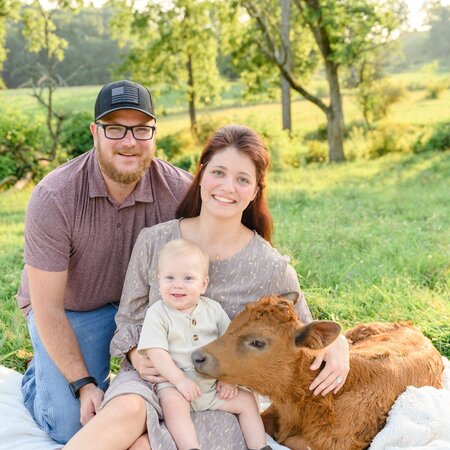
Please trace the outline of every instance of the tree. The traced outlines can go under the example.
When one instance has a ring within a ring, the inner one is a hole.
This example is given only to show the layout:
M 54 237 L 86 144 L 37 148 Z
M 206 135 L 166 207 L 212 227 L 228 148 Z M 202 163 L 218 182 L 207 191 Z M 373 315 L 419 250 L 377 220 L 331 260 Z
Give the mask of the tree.
M 289 71 L 291 68 L 291 54 L 289 34 L 290 34 L 290 16 L 291 0 L 281 0 L 282 19 L 281 22 L 281 37 L 283 46 L 286 50 L 286 66 Z M 292 130 L 291 117 L 291 94 L 289 81 L 280 73 L 281 81 L 282 105 L 282 123 L 283 129 Z
M 52 142 L 52 146 L 47 157 L 42 156 L 42 160 L 52 161 L 56 155 L 60 137 L 62 123 L 64 119 L 64 115 L 54 109 L 54 93 L 57 87 L 65 83 L 55 70 L 57 62 L 64 58 L 64 51 L 67 46 L 67 41 L 56 34 L 57 29 L 53 19 L 55 14 L 60 8 L 64 8 L 73 10 L 79 5 L 80 1 L 58 0 L 52 4 L 48 9 L 42 0 L 33 0 L 30 5 L 23 8 L 22 19 L 24 25 L 23 34 L 25 38 L 28 50 L 35 53 L 41 53 L 43 59 L 42 63 L 37 64 L 31 78 L 31 82 L 34 96 L 46 110 L 46 118 L 47 128 Z
M 5 48 L 6 30 L 6 20 L 9 18 L 16 18 L 18 10 L 19 4 L 19 0 L 0 0 L 0 73 L 3 67 L 3 63 L 7 56 L 7 52 Z M 4 86 L 2 78 L 0 76 L 0 88 L 3 88 Z
M 64 81 L 68 86 L 93 85 L 101 85 L 111 81 L 111 73 L 113 65 L 118 65 L 120 51 L 126 53 L 127 49 L 119 50 L 117 42 L 110 36 L 109 23 L 112 13 L 111 9 L 105 6 L 101 8 L 87 7 L 81 8 L 77 14 L 72 14 L 72 10 L 60 9 L 53 14 L 53 19 L 59 37 L 67 41 L 67 46 L 64 52 L 64 59 L 56 62 L 54 70 Z M 25 40 L 22 31 L 24 27 L 22 22 L 16 21 L 8 21 L 6 45 L 8 56 L 4 65 L 3 77 L 7 87 L 14 88 L 30 84 L 30 78 L 36 78 L 36 68 L 45 65 L 46 57 L 45 52 L 32 53 L 27 50 Z
M 450 52 L 450 6 L 444 6 L 441 0 L 433 0 L 426 3 L 425 9 L 426 17 L 426 23 L 431 27 L 429 33 L 428 40 L 426 48 L 426 52 L 431 59 L 437 58 L 448 63 L 450 62 L 449 56 Z
M 152 91 L 182 91 L 188 99 L 191 128 L 195 134 L 197 127 L 196 113 L 198 104 L 209 104 L 219 99 L 222 84 L 219 75 L 217 62 L 218 54 L 218 20 L 216 15 L 220 4 L 212 0 L 181 0 L 154 2 L 137 11 L 133 3 L 131 11 L 127 3 L 120 0 L 115 3 L 118 13 L 114 21 L 115 36 L 123 43 L 129 43 L 131 51 L 119 70 L 123 74 L 131 74 L 136 80 L 152 86 Z
M 256 27 L 258 33 L 254 35 L 254 40 L 267 61 L 276 66 L 292 88 L 323 111 L 327 119 L 327 131 L 330 162 L 341 161 L 345 159 L 343 143 L 344 129 L 344 117 L 339 75 L 339 69 L 353 64 L 367 53 L 389 41 L 393 32 L 406 17 L 406 7 L 402 1 L 394 2 L 383 0 L 293 0 L 293 10 L 291 16 L 291 28 L 298 39 L 290 42 L 292 49 L 292 66 L 288 67 L 286 50 L 283 46 L 280 29 L 276 20 L 274 0 L 240 0 L 241 4 L 253 20 L 250 27 Z M 327 104 L 310 91 L 303 80 L 309 69 L 315 68 L 315 64 L 305 65 L 297 58 L 306 56 L 305 43 L 312 41 L 309 51 L 313 58 L 316 54 L 320 55 L 329 90 L 329 100 Z

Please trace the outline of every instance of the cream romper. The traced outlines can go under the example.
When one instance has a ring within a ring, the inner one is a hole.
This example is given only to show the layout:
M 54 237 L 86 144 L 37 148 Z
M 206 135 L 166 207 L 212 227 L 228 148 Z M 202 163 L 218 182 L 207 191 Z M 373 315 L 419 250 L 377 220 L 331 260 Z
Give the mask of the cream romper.
M 191 411 L 215 410 L 225 401 L 220 398 L 216 388 L 216 379 L 203 376 L 194 370 L 190 355 L 196 350 L 224 334 L 230 322 L 229 317 L 219 303 L 206 297 L 200 297 L 197 305 L 192 313 L 188 315 L 171 307 L 160 300 L 153 304 L 147 311 L 139 341 L 138 352 L 145 354 L 145 350 L 151 348 L 160 348 L 166 350 L 171 356 L 177 366 L 190 378 L 198 383 L 203 394 L 191 403 Z M 175 386 L 171 383 L 165 382 L 156 384 L 157 393 L 163 388 Z

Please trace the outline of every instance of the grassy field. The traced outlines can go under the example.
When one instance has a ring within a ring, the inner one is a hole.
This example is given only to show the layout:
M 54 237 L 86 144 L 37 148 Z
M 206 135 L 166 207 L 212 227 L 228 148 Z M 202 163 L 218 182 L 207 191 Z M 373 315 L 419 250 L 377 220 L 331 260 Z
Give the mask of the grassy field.
M 310 165 L 306 168 L 292 169 L 272 175 L 269 182 L 270 201 L 276 224 L 276 244 L 282 251 L 291 255 L 313 313 L 317 317 L 337 320 L 346 327 L 364 321 L 381 320 L 385 321 L 410 320 L 424 331 L 442 353 L 450 357 L 450 211 L 448 207 L 448 181 L 450 177 L 450 154 L 446 152 L 422 155 L 389 155 L 371 162 L 353 162 L 337 165 Z M 0 363 L 22 371 L 30 351 L 25 322 L 16 306 L 15 297 L 22 267 L 22 239 L 24 211 L 31 189 L 20 192 L 12 191 L 0 194 L 0 296 L 2 306 L 0 310 Z
M 411 320 L 427 334 L 443 354 L 450 356 L 450 211 L 448 197 L 448 181 L 450 177 L 450 155 L 448 151 L 416 155 L 395 153 L 370 161 L 358 160 L 337 165 L 313 164 L 298 168 L 288 166 L 271 174 L 269 188 L 271 206 L 276 224 L 276 245 L 291 256 L 315 317 L 335 319 L 347 327 L 362 321 L 385 320 Z M 31 350 L 25 322 L 17 308 L 15 298 L 22 268 L 23 224 L 24 215 L 31 188 L 19 192 L 11 191 L 0 193 L 0 363 L 22 371 Z M 275 103 L 241 106 L 239 97 L 240 87 L 235 85 L 220 108 L 199 111 L 199 118 L 205 120 L 247 123 L 258 128 L 281 128 L 280 105 Z M 389 121 L 393 123 L 413 124 L 417 129 L 450 119 L 450 90 L 434 101 L 427 98 L 424 90 L 415 90 L 393 108 Z M 56 92 L 57 107 L 65 111 L 91 111 L 99 87 L 64 88 Z M 294 132 L 307 133 L 326 123 L 323 113 L 310 103 L 297 99 L 292 103 Z M 0 91 L 0 113 L 7 114 L 8 104 L 31 115 L 38 111 L 38 106 L 27 90 Z M 158 132 L 160 137 L 189 127 L 188 116 L 184 111 L 158 118 Z M 352 94 L 344 97 L 346 122 L 361 119 Z M 394 78 L 407 84 L 423 82 L 423 74 L 408 74 Z M 175 95 L 161 98 L 160 106 L 168 111 L 176 99 Z M 364 149 L 368 144 L 363 139 L 352 143 Z M 277 152 L 291 151 L 287 144 L 280 144 Z M 182 109 L 180 105 L 173 107 L 173 112 Z
M 199 119 L 220 121 L 249 123 L 258 128 L 262 125 L 269 124 L 277 129 L 281 129 L 281 109 L 279 103 L 270 101 L 251 105 L 246 104 L 242 97 L 243 87 L 234 82 L 228 92 L 224 93 L 221 105 L 209 108 L 203 108 L 198 111 Z M 395 122 L 417 125 L 429 125 L 439 121 L 450 120 L 450 90 L 445 91 L 438 99 L 427 99 L 425 90 L 410 91 L 404 100 L 394 106 L 391 116 Z M 167 134 L 189 128 L 189 118 L 186 112 L 188 104 L 182 99 L 181 94 L 174 93 L 154 99 L 158 116 L 158 135 L 161 137 Z M 71 87 L 57 90 L 55 94 L 55 106 L 58 111 L 69 113 L 84 111 L 93 113 L 93 106 L 100 86 L 84 86 L 82 87 Z M 326 122 L 324 113 L 311 103 L 304 100 L 294 93 L 292 105 L 292 114 L 293 130 L 307 133 L 315 130 Z M 18 109 L 31 116 L 42 113 L 42 109 L 35 98 L 33 98 L 31 89 L 0 90 L 0 112 L 7 115 L 9 108 Z M 344 111 L 346 123 L 363 119 L 356 105 L 353 93 L 344 89 Z M 408 85 L 422 83 L 430 77 L 420 73 L 395 74 L 392 78 L 394 83 Z M 317 81 L 312 88 L 312 93 L 316 90 Z

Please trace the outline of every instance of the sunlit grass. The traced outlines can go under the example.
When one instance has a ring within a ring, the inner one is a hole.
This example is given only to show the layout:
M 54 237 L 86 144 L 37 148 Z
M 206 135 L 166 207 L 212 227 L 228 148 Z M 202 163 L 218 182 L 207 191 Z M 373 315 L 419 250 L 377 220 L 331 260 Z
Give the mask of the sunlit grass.
M 337 320 L 347 327 L 360 322 L 378 320 L 388 321 L 410 320 L 428 335 L 443 354 L 450 356 L 450 214 L 448 206 L 448 180 L 450 176 L 450 154 L 446 152 L 423 155 L 391 155 L 369 162 L 351 162 L 335 165 L 314 165 L 272 174 L 269 180 L 269 195 L 276 226 L 276 245 L 284 253 L 290 254 L 313 313 L 317 317 Z M 0 363 L 23 371 L 30 347 L 24 320 L 17 308 L 15 297 L 22 267 L 23 221 L 25 208 L 30 192 L 29 188 L 22 192 L 0 193 L 0 302 Z
M 450 177 L 450 156 L 448 152 L 417 155 L 391 154 L 372 161 L 356 161 L 339 164 L 313 164 L 296 169 L 291 167 L 271 174 L 269 182 L 270 201 L 276 224 L 276 244 L 283 251 L 291 255 L 314 316 L 339 320 L 346 327 L 362 321 L 383 320 L 411 320 L 429 336 L 443 354 L 450 356 L 450 213 L 448 198 L 448 181 Z M 23 228 L 24 213 L 31 188 L 19 192 L 11 191 L 0 194 L 0 363 L 22 371 L 31 349 L 24 320 L 17 308 L 15 298 L 22 268 Z M 268 129 L 281 130 L 281 106 L 275 103 L 241 106 L 240 87 L 236 86 L 220 107 L 198 111 L 199 120 L 227 123 L 235 122 Z M 410 92 L 399 104 L 394 106 L 387 121 L 408 123 L 425 128 L 436 122 L 450 120 L 450 90 L 434 101 L 427 99 L 424 90 Z M 91 111 L 100 86 L 59 89 L 56 94 L 56 105 L 68 112 Z M 295 97 L 292 106 L 293 128 L 295 133 L 306 134 L 325 124 L 325 116 L 315 105 Z M 0 110 L 11 107 L 20 109 L 31 116 L 40 110 L 29 89 L 0 91 Z M 158 120 L 158 137 L 190 127 L 186 111 L 175 114 L 161 115 Z M 361 119 L 354 96 L 348 94 L 343 98 L 346 123 Z M 160 99 L 159 108 L 164 111 L 184 109 L 179 97 L 174 94 Z M 403 79 L 405 83 L 418 82 L 424 77 L 411 74 Z M 280 153 L 290 150 L 280 145 Z

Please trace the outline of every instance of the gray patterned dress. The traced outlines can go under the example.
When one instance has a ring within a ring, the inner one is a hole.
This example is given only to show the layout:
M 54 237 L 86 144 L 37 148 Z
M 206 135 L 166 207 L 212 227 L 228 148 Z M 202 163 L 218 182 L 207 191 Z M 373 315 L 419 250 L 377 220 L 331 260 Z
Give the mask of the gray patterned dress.
M 142 230 L 135 244 L 128 268 L 119 309 L 116 318 L 117 328 L 111 344 L 111 354 L 123 358 L 120 371 L 105 394 L 104 404 L 118 396 L 131 393 L 140 395 L 147 401 L 147 426 L 152 450 L 176 450 L 176 446 L 163 423 L 161 409 L 152 389 L 153 385 L 141 379 L 126 357 L 128 351 L 137 346 L 142 325 L 147 308 L 160 298 L 156 275 L 157 261 L 162 246 L 167 242 L 180 237 L 179 220 L 173 220 Z M 293 291 L 301 292 L 295 271 L 288 263 L 288 258 L 282 256 L 265 241 L 256 232 L 253 238 L 239 253 L 225 260 L 211 261 L 209 270 L 210 282 L 205 295 L 219 302 L 231 319 L 248 303 L 270 294 L 280 294 Z M 210 450 L 244 450 L 246 446 L 236 417 L 229 413 L 217 411 L 192 412 L 192 416 L 202 448 Z M 297 304 L 299 314 L 303 322 L 309 322 L 312 318 L 303 296 Z

